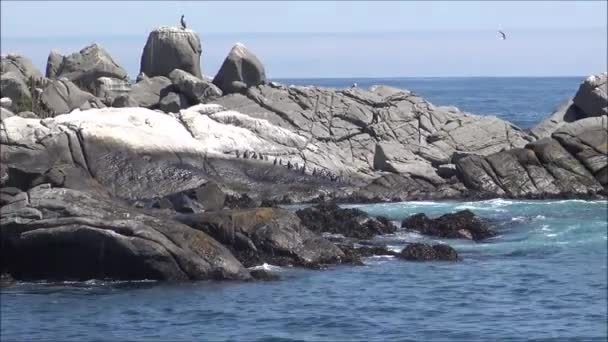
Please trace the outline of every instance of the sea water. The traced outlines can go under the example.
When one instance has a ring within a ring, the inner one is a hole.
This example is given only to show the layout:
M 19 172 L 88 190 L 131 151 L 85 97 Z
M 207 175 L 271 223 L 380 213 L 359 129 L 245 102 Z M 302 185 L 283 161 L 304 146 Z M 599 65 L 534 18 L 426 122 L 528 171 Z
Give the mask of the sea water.
M 167 284 L 152 281 L 130 282 L 101 281 L 50 283 L 20 283 L 0 291 L 0 341 L 37 341 L 129 340 L 188 341 L 320 341 L 487 340 L 554 338 L 561 340 L 605 341 L 607 337 L 607 202 L 574 200 L 552 201 L 517 201 L 497 199 L 479 202 L 433 201 L 346 206 L 359 208 L 373 215 L 385 215 L 397 224 L 408 215 L 422 212 L 432 217 L 466 208 L 491 221 L 499 233 L 497 237 L 481 242 L 428 238 L 414 232 L 401 230 L 394 234 L 375 238 L 376 242 L 397 251 L 410 241 L 448 243 L 457 250 L 462 259 L 458 262 L 409 262 L 385 256 L 366 258 L 364 266 L 333 266 L 323 270 L 309 270 L 263 266 L 277 272 L 283 280 L 276 282 L 199 282 Z M 520 125 L 529 127 L 548 114 L 566 94 L 573 95 L 580 79 L 560 79 L 492 79 L 476 84 L 468 78 L 461 81 L 435 79 L 393 84 L 416 91 L 437 104 L 453 104 L 474 113 L 493 113 L 505 119 L 521 118 Z M 343 80 L 316 80 L 315 84 L 335 87 L 355 81 L 358 85 L 388 83 L 383 80 Z M 475 97 L 502 99 L 498 101 L 473 101 Z M 310 84 L 311 80 L 299 80 L 303 84 Z M 457 96 L 458 91 L 470 94 Z M 556 92 L 545 93 L 549 87 Z

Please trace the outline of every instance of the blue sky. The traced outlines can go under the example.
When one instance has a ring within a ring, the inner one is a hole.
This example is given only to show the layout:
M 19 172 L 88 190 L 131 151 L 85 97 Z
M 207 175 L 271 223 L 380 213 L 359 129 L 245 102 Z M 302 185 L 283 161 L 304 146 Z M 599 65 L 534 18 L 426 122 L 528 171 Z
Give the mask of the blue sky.
M 124 2 L 20 2 L 2 0 L 1 4 L 1 49 L 3 54 L 15 52 L 27 55 L 43 70 L 49 50 L 54 48 L 64 53 L 72 53 L 93 42 L 101 43 L 133 76 L 138 73 L 140 56 L 149 31 L 160 25 L 177 25 L 180 15 L 185 14 L 188 25 L 200 34 L 203 46 L 202 68 L 204 73 L 214 75 L 232 44 L 239 41 L 251 48 L 263 62 L 270 77 L 356 77 L 495 76 L 536 76 L 585 75 L 606 70 L 607 1 L 556 1 L 416 2 L 412 1 L 398 2 L 314 2 L 310 1 L 290 2 Z M 498 41 L 497 29 L 505 30 L 510 37 L 505 41 Z

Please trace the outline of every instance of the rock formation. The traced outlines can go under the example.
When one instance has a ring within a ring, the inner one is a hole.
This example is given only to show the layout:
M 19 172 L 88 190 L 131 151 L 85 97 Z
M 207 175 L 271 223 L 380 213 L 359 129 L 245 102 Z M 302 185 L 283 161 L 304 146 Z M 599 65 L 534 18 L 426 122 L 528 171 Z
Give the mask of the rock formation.
M 180 69 L 193 75 L 198 78 L 202 78 L 200 66 L 200 59 L 202 50 L 200 39 L 197 33 L 192 30 L 165 26 L 156 29 L 149 34 L 148 38 L 141 57 L 141 66 L 140 71 L 149 77 L 160 76 L 167 76 L 175 69 Z
M 235 93 L 244 92 L 247 88 L 261 84 L 266 81 L 266 77 L 264 68 L 262 64 L 254 54 L 241 43 L 237 43 L 233 47 L 224 61 L 220 69 L 213 80 L 213 83 L 219 87 L 225 93 Z

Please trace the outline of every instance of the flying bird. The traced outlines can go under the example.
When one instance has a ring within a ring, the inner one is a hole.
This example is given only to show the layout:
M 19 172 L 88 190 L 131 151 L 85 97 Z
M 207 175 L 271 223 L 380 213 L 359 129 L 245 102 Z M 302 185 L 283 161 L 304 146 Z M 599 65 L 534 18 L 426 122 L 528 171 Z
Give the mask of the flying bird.
M 181 28 L 184 30 L 185 30 L 187 26 L 186 25 L 185 18 L 184 20 L 184 15 L 182 15 L 180 20 L 181 24 Z
M 501 36 L 500 40 L 501 39 L 502 40 L 506 40 L 506 38 L 507 40 L 506 35 L 503 31 L 499 30 L 498 32 Z

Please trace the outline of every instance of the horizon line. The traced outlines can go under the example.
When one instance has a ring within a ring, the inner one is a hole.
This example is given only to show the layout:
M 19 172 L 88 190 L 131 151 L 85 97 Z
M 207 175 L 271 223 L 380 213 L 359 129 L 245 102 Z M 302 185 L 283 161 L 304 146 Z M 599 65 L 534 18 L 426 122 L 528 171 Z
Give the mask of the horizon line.
M 529 27 L 507 28 L 502 27 L 494 28 L 449 29 L 451 28 L 431 29 L 382 30 L 356 31 L 245 31 L 226 31 L 222 32 L 214 31 L 194 31 L 197 33 L 203 35 L 221 36 L 234 35 L 317 35 L 321 34 L 336 35 L 355 35 L 360 34 L 364 35 L 375 34 L 396 34 L 429 33 L 469 33 L 496 32 L 499 30 L 512 32 L 525 31 L 580 31 L 599 30 L 608 31 L 608 26 L 592 26 L 588 27 L 578 27 L 574 28 L 560 27 Z M 110 38 L 120 38 L 139 37 L 143 34 L 148 34 L 160 25 L 145 32 L 138 33 L 134 32 L 130 33 L 109 34 L 101 32 L 85 34 L 75 34 L 65 33 L 46 35 L 42 33 L 39 35 L 24 35 L 20 36 L 14 35 L 0 35 L 0 39 L 23 39 L 52 38 L 77 39 L 86 38 L 92 36 L 102 36 Z

